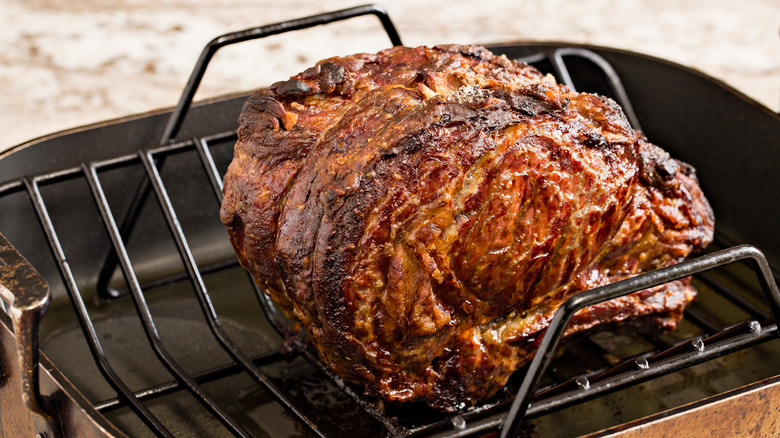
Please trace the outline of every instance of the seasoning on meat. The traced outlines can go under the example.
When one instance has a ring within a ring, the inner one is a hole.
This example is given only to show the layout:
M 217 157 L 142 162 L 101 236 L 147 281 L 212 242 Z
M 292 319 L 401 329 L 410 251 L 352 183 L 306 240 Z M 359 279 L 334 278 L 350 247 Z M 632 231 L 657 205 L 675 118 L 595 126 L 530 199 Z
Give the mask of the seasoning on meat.
M 225 177 L 221 217 L 242 264 L 284 310 L 302 322 L 325 363 L 342 378 L 365 385 L 367 392 L 394 401 L 422 400 L 439 409 L 457 410 L 498 392 L 513 372 L 530 359 L 556 308 L 573 294 L 675 263 L 711 242 L 715 219 L 690 167 L 671 158 L 632 129 L 618 106 L 607 98 L 572 91 L 532 67 L 497 56 L 478 46 L 396 47 L 381 52 L 328 59 L 294 77 L 253 93 L 242 110 L 234 159 Z M 696 292 L 685 279 L 588 308 L 576 313 L 567 334 L 630 319 L 637 326 L 673 329 Z

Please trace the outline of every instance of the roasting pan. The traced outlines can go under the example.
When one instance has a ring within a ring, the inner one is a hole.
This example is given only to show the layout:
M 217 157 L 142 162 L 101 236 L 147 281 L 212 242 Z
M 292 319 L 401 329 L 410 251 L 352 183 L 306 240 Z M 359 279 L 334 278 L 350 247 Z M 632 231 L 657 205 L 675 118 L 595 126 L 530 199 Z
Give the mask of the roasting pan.
M 0 316 L 0 436 L 144 437 L 149 436 L 462 436 L 498 435 L 547 436 L 660 434 L 664 431 L 742 435 L 780 433 L 775 417 L 780 405 L 780 349 L 776 335 L 780 298 L 772 268 L 780 265 L 780 176 L 780 116 L 720 82 L 688 68 L 656 58 L 610 48 L 550 42 L 494 44 L 491 50 L 533 64 L 579 90 L 608 95 L 622 104 L 635 127 L 675 157 L 692 164 L 717 216 L 716 243 L 697 259 L 577 296 L 558 313 L 532 363 L 517 373 L 502 393 L 478 406 L 455 414 L 442 414 L 419 405 L 397 406 L 369 398 L 325 370 L 296 326 L 283 318 L 238 265 L 218 215 L 221 179 L 231 159 L 237 120 L 246 92 L 190 105 L 208 60 L 223 45 L 367 14 L 378 16 L 393 45 L 402 43 L 386 13 L 377 6 L 364 6 L 220 36 L 206 47 L 177 107 L 79 128 L 30 141 L 0 155 L 0 295 L 4 304 Z M 691 274 L 699 295 L 677 330 L 659 337 L 626 332 L 617 327 L 559 342 L 568 316 L 583 306 Z

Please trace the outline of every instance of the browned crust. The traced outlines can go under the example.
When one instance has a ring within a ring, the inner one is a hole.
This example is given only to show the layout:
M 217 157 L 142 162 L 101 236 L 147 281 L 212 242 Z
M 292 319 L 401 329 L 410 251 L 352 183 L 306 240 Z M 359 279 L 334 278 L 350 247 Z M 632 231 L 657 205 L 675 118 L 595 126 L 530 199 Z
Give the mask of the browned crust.
M 491 395 L 530 356 L 535 340 L 559 304 L 572 294 L 654 268 L 675 263 L 712 240 L 712 213 L 689 168 L 636 135 L 615 103 L 598 96 L 574 93 L 533 69 L 471 46 L 441 46 L 433 48 L 392 48 L 377 54 L 328 59 L 294 77 L 253 94 L 242 111 L 234 160 L 226 176 L 221 215 L 242 264 L 279 304 L 303 322 L 326 364 L 343 377 L 366 384 L 369 391 L 391 400 L 407 401 L 422 398 L 438 408 L 453 409 Z M 577 315 L 571 332 L 635 316 L 656 314 L 670 326 L 695 293 L 685 281 L 598 306 Z

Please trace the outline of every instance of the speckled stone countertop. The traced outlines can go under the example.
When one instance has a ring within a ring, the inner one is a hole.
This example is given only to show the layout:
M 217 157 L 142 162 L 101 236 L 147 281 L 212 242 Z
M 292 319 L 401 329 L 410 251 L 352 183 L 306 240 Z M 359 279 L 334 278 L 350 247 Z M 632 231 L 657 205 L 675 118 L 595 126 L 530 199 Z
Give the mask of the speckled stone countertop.
M 0 98 L 2 102 L 0 150 L 52 132 L 174 105 L 203 46 L 214 37 L 227 32 L 362 4 L 356 1 L 178 0 L 83 0 L 68 2 L 49 0 L 0 0 Z M 395 0 L 384 3 L 406 45 L 431 45 L 439 43 L 489 43 L 519 41 L 564 41 L 620 48 L 664 58 L 699 70 L 726 83 L 776 112 L 780 104 L 780 0 L 656 0 L 521 1 Z M 221 50 L 207 72 L 197 99 L 256 88 L 285 78 L 323 58 L 357 52 L 373 52 L 390 45 L 375 17 L 362 17 L 348 21 Z

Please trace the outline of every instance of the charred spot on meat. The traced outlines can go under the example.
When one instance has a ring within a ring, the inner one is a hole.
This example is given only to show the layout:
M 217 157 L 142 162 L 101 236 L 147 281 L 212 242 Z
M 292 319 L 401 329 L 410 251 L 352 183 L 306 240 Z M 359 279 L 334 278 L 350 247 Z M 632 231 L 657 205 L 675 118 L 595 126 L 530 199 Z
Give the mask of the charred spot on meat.
M 327 366 L 345 379 L 364 385 L 368 393 L 394 401 L 422 400 L 439 409 L 455 410 L 491 396 L 531 357 L 555 310 L 573 294 L 681 261 L 713 240 L 714 216 L 689 166 L 677 161 L 632 129 L 617 104 L 605 98 L 573 91 L 527 65 L 496 56 L 481 47 L 452 45 L 414 48 L 396 47 L 377 53 L 327 59 L 291 79 L 253 93 L 241 112 L 234 158 L 225 177 L 221 215 L 242 266 L 289 315 L 300 320 Z M 629 320 L 667 330 L 674 328 L 695 292 L 687 278 L 584 309 L 575 315 L 567 334 Z

